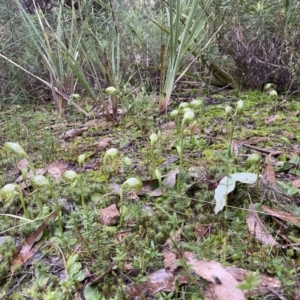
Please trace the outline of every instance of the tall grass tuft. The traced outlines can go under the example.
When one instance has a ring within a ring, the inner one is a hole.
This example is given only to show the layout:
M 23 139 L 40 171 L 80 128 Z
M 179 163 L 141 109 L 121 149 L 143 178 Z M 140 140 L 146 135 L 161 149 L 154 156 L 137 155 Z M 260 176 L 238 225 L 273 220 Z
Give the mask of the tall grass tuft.
M 192 0 L 184 2 L 179 0 L 169 0 L 166 11 L 168 24 L 167 28 L 156 22 L 155 23 L 160 29 L 168 35 L 168 40 L 165 58 L 166 63 L 161 63 L 161 65 L 165 65 L 165 78 L 161 78 L 163 85 L 162 93 L 159 104 L 159 110 L 162 112 L 166 110 L 170 100 L 172 91 L 174 87 L 176 76 L 179 75 L 179 79 L 185 74 L 192 63 L 191 63 L 182 70 L 187 58 L 194 56 L 193 62 L 199 58 L 203 50 L 213 41 L 209 37 L 210 32 L 209 27 L 209 22 L 210 16 L 206 16 L 205 8 L 209 5 L 211 1 L 207 0 L 202 8 L 201 8 L 198 0 Z

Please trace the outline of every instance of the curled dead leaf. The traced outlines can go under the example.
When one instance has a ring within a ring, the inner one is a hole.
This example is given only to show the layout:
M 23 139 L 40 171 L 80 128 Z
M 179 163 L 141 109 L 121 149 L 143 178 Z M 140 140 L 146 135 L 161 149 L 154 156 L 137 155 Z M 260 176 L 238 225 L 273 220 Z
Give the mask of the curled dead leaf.
M 246 299 L 245 295 L 243 291 L 237 288 L 239 282 L 228 272 L 224 269 L 220 263 L 213 261 L 207 261 L 199 260 L 195 258 L 193 252 L 184 252 L 184 258 L 186 259 L 187 263 L 192 271 L 202 278 L 208 281 L 210 289 L 212 296 L 219 300 L 229 300 L 227 299 L 236 300 L 244 300 Z
M 254 238 L 263 244 L 266 244 L 271 246 L 278 245 L 278 244 L 266 228 L 259 217 L 255 209 L 253 204 L 251 203 L 249 206 L 248 214 L 246 220 L 250 233 L 252 234 Z

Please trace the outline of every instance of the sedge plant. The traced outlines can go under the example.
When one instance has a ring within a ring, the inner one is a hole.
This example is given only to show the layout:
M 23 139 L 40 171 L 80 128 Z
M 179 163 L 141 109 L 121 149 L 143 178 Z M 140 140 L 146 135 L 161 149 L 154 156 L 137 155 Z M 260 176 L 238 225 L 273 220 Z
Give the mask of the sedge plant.
M 76 60 L 78 47 L 78 44 L 81 38 L 76 31 L 75 27 L 75 23 L 76 18 L 71 18 L 70 27 L 70 31 L 68 32 L 69 40 L 65 40 L 64 29 L 64 11 L 63 4 L 60 4 L 58 10 L 56 23 L 56 27 L 48 22 L 41 9 L 36 12 L 37 22 L 34 22 L 32 18 L 23 10 L 21 10 L 21 15 L 23 19 L 23 23 L 24 29 L 28 31 L 29 36 L 33 36 L 32 45 L 37 53 L 40 55 L 42 61 L 49 73 L 49 84 L 58 114 L 63 118 L 68 97 L 66 94 L 72 94 L 75 84 L 74 73 L 66 62 L 65 55 L 66 52 Z M 20 1 L 16 1 L 20 7 L 21 7 Z
M 159 104 L 159 110 L 164 111 L 166 110 L 170 101 L 171 95 L 175 82 L 176 77 L 180 72 L 180 75 L 177 81 L 185 74 L 192 63 L 189 64 L 185 69 L 181 71 L 181 68 L 188 57 L 192 55 L 195 57 L 194 61 L 200 56 L 204 49 L 211 43 L 211 39 L 207 38 L 209 33 L 208 26 L 208 22 L 209 16 L 206 15 L 205 9 L 201 9 L 198 0 L 194 0 L 188 1 L 188 6 L 184 1 L 178 0 L 170 0 L 166 2 L 168 7 L 166 12 L 167 16 L 168 27 L 166 28 L 154 21 L 154 22 L 162 31 L 168 35 L 168 43 L 165 57 L 168 62 L 164 63 L 166 72 L 165 78 L 160 78 L 163 85 L 162 93 Z M 211 1 L 207 0 L 204 5 L 204 7 L 208 7 Z M 205 44 L 205 39 L 207 39 Z

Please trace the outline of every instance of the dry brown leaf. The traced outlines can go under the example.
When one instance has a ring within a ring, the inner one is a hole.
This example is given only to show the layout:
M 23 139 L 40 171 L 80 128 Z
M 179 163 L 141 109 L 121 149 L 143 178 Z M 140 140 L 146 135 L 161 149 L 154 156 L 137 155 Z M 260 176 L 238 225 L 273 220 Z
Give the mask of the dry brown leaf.
M 258 144 L 258 143 L 268 141 L 269 138 L 267 137 L 251 137 L 245 140 L 244 141 L 245 144 L 251 145 Z
M 61 161 L 57 160 L 50 164 L 46 167 L 48 174 L 49 174 L 57 181 L 59 181 L 62 177 L 64 172 L 69 168 L 69 164 L 65 163 Z
M 262 204 L 261 209 L 267 214 L 280 219 L 287 222 L 291 223 L 297 226 L 300 226 L 300 219 L 296 217 L 289 213 L 280 211 L 276 209 L 263 205 Z
M 291 153 L 289 153 L 291 157 L 294 156 L 300 155 L 300 147 L 298 147 L 294 146 L 294 148 L 289 152 Z
M 209 227 L 204 225 L 199 225 L 195 227 L 194 232 L 195 236 L 197 241 L 200 241 L 209 234 Z
M 270 246 L 278 245 L 278 244 L 272 236 L 267 230 L 262 222 L 259 217 L 255 209 L 253 204 L 251 203 L 249 206 L 248 214 L 246 220 L 250 233 L 252 234 L 254 238 L 263 244 L 272 245 Z
M 300 177 L 299 179 L 293 180 L 292 183 L 295 187 L 300 188 Z
M 163 253 L 164 259 L 164 267 L 172 272 L 176 270 L 178 266 L 178 262 L 176 254 L 172 252 L 168 251 L 167 251 Z
M 165 123 L 161 125 L 160 129 L 162 133 L 166 130 L 168 130 L 176 128 L 176 123 L 174 122 L 167 122 L 169 123 Z
M 119 219 L 120 215 L 120 214 L 115 204 L 113 204 L 108 207 L 104 209 L 101 210 L 100 215 L 99 221 L 104 225 L 113 225 L 117 223 Z
M 124 266 L 125 270 L 128 271 L 134 270 L 133 266 L 129 263 L 125 263 Z
M 171 171 L 165 175 L 163 177 L 162 175 L 163 181 L 163 187 L 173 187 L 175 185 L 176 181 L 176 176 L 179 172 L 179 170 L 177 167 L 175 170 Z
M 24 157 L 22 160 L 20 160 L 17 164 L 17 168 L 20 172 L 21 171 L 26 167 L 28 167 L 29 163 Z
M 148 193 L 152 196 L 154 197 L 158 197 L 162 195 L 163 190 L 167 187 L 174 187 L 176 183 L 176 176 L 179 172 L 179 171 L 178 167 L 176 169 L 162 176 L 162 190 L 160 189 L 158 179 L 154 179 L 144 180 L 142 182 L 143 185 L 141 190 L 140 190 L 139 194 L 143 194 Z
M 235 139 L 232 143 L 231 147 L 232 151 L 232 152 L 236 158 L 239 154 L 239 145 L 240 147 L 239 141 L 235 141 Z
M 177 244 L 180 242 L 181 236 L 181 229 L 179 229 L 172 234 L 171 235 L 164 244 L 163 246 L 167 248 L 168 250 L 172 250 L 174 247 L 174 243 Z
M 104 120 L 94 119 L 92 120 L 90 120 L 83 124 L 84 127 L 92 128 L 96 129 L 101 128 L 101 129 L 106 128 L 109 124 L 108 122 Z
M 150 193 L 156 191 L 154 190 L 158 189 L 159 185 L 158 179 L 149 179 L 147 180 L 142 180 L 142 188 L 139 193 L 142 194 Z
M 282 131 L 282 135 L 286 137 L 291 140 L 296 136 L 294 134 L 287 131 Z
M 113 140 L 114 139 L 110 137 L 106 137 L 108 138 L 105 138 L 98 142 L 97 146 L 98 150 L 100 148 L 102 149 L 107 147 L 109 143 L 109 142 Z
M 268 141 L 269 138 L 267 137 L 262 137 L 258 136 L 260 137 L 251 137 L 243 139 L 237 140 L 235 141 L 240 145 L 245 145 L 243 144 L 252 145 L 257 144 L 261 142 Z
M 80 127 L 82 128 L 77 128 L 68 130 L 63 136 L 60 137 L 64 139 L 64 140 L 68 140 L 77 136 L 83 135 L 81 134 L 89 129 L 87 128 L 89 127 Z
M 195 124 L 193 127 L 189 127 L 189 129 L 191 132 L 191 134 L 196 135 L 197 135 L 201 132 L 199 126 Z
M 32 247 L 41 233 L 48 225 L 48 220 L 50 220 L 50 219 L 54 220 L 57 216 L 57 212 L 53 212 L 46 221 L 43 222 L 35 231 L 30 234 L 28 238 L 27 238 L 20 251 L 14 258 L 12 263 L 10 267 L 11 272 L 13 273 L 17 266 L 18 267 L 22 265 L 26 262 L 33 257 L 33 256 L 38 250 Z
M 179 157 L 175 155 L 173 155 L 169 157 L 161 164 L 160 163 L 160 167 L 169 166 L 169 165 L 174 163 L 178 161 L 179 159 Z
M 175 277 L 179 284 L 187 283 L 188 280 L 187 276 L 176 276 L 171 272 L 164 269 L 161 269 L 147 276 L 147 282 L 139 284 L 132 284 L 127 287 L 127 292 L 130 298 L 136 297 L 140 297 L 144 295 L 153 295 L 160 292 L 170 292 L 175 290 Z
M 270 150 L 263 148 L 258 147 L 247 144 L 243 144 L 243 146 L 249 149 L 251 149 L 261 153 L 263 153 L 274 156 L 277 156 L 285 152 L 283 151 L 276 151 Z
M 281 288 L 281 281 L 278 279 L 267 276 L 263 274 L 259 274 L 260 282 L 258 286 L 252 291 L 248 295 L 253 297 L 263 295 L 269 294 L 271 289 L 275 290 Z M 241 268 L 227 267 L 224 269 L 228 272 L 240 283 L 247 277 L 250 272 Z
M 265 167 L 262 174 L 261 180 L 263 184 L 270 185 L 274 187 L 277 186 L 276 181 L 275 173 L 274 168 L 270 161 L 271 160 L 270 156 L 267 156 L 266 161 L 267 165 Z
M 121 243 L 125 240 L 128 235 L 128 232 L 127 231 L 123 231 L 121 232 L 117 232 L 115 235 L 116 240 L 120 243 Z
M 209 135 L 210 134 L 213 132 L 213 127 L 211 126 L 207 127 L 206 127 L 203 129 L 205 133 Z
M 193 252 L 185 252 L 184 257 L 191 270 L 195 272 L 199 276 L 209 282 L 209 287 L 212 292 L 214 297 L 219 300 L 244 300 L 246 299 L 245 295 L 243 291 L 237 288 L 239 282 L 229 273 L 224 269 L 220 263 L 213 261 L 204 261 L 195 259 Z
M 264 122 L 267 124 L 268 124 L 272 123 L 280 117 L 280 115 L 276 114 L 277 115 L 272 115 L 268 117 L 268 119 Z

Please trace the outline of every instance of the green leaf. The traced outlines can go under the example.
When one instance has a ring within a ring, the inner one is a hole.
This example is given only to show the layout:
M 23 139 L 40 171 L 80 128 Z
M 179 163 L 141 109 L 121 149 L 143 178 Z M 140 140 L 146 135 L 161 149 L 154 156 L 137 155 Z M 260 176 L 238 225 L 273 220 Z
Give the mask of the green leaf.
M 291 236 L 288 236 L 292 241 L 296 243 L 300 243 L 300 238 L 298 238 L 294 236 L 290 235 Z
M 245 168 L 248 169 L 253 165 L 259 161 L 261 157 L 260 156 L 258 153 L 252 153 L 247 159 L 245 164 Z
M 74 263 L 70 266 L 69 266 L 68 270 L 68 274 L 72 277 L 79 272 L 82 268 L 82 264 L 80 262 L 76 262 Z
M 76 255 L 71 255 L 68 259 L 66 265 L 67 271 L 68 269 L 68 272 L 71 267 L 77 260 L 79 256 L 78 254 L 74 254 Z
M 285 182 L 281 181 L 276 181 L 278 186 L 284 193 L 285 194 L 288 196 L 292 196 L 298 193 L 298 188 L 294 187 L 296 186 L 286 184 Z
M 105 299 L 99 292 L 97 287 L 95 287 L 87 285 L 84 290 L 83 292 L 85 300 L 105 300 Z
M 84 280 L 85 278 L 85 274 L 84 270 L 81 269 L 81 270 L 74 275 L 74 279 L 78 282 L 80 282 Z
M 300 156 L 295 156 L 291 157 L 291 158 L 288 163 L 298 165 L 300 164 Z

